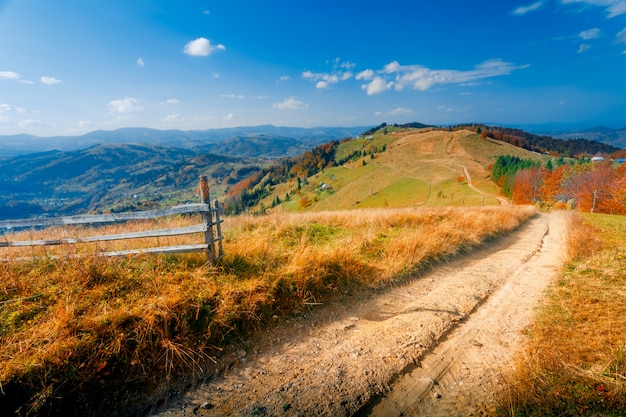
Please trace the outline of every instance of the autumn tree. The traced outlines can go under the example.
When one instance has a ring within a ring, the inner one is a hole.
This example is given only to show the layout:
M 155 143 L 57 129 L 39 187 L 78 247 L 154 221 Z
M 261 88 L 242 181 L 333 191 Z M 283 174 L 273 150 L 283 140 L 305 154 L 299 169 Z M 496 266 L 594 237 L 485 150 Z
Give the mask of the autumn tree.
M 542 182 L 542 171 L 538 168 L 532 168 L 530 169 L 525 169 L 518 172 L 515 177 L 512 195 L 512 200 L 514 204 L 535 204 L 538 200 L 538 192 Z
M 551 171 L 546 170 L 542 170 L 542 178 L 541 185 L 538 190 L 538 197 L 543 203 L 551 207 L 558 201 L 562 199 L 562 184 L 565 167 L 562 166 Z

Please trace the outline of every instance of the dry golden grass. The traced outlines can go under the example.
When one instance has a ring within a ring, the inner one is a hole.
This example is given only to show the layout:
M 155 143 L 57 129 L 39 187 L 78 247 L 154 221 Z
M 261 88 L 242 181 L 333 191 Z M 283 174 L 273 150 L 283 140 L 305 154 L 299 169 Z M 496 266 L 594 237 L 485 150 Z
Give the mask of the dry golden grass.
M 529 333 L 529 343 L 517 360 L 516 368 L 501 399 L 501 414 L 515 416 L 536 416 L 543 415 L 564 416 L 581 415 L 623 416 L 626 412 L 626 220 L 623 216 L 587 215 L 574 217 L 569 227 L 568 253 L 571 259 L 550 291 L 548 299 Z
M 166 378 L 198 372 L 226 345 L 235 342 L 275 315 L 291 314 L 305 303 L 319 301 L 329 294 L 383 286 L 411 275 L 430 264 L 447 258 L 515 228 L 535 212 L 533 207 L 491 207 L 485 208 L 387 209 L 227 218 L 223 226 L 225 256 L 216 268 L 204 264 L 204 254 L 107 258 L 97 256 L 73 257 L 69 255 L 94 253 L 96 249 L 64 245 L 55 249 L 60 258 L 47 257 L 0 263 L 0 386 L 7 395 L 0 395 L 0 409 L 18 409 L 24 415 L 38 415 L 74 401 L 89 404 L 89 395 L 106 387 L 127 388 L 124 381 L 138 381 L 149 388 Z M 127 232 L 139 225 L 103 227 L 94 232 L 86 230 L 27 232 L 28 239 L 58 238 L 60 234 L 110 234 Z M 203 237 L 197 236 L 160 239 L 159 244 L 197 243 Z M 179 217 L 155 227 L 177 227 L 197 222 L 189 218 Z M 140 245 L 155 246 L 155 242 L 125 242 L 123 248 L 117 246 L 97 249 L 115 250 Z M 0 257 L 8 256 L 6 247 Z

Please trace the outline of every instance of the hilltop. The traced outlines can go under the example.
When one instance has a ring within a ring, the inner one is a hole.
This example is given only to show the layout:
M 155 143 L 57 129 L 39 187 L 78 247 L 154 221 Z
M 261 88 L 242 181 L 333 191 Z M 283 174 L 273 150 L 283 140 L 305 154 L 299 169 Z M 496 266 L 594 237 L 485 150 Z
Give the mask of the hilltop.
M 497 185 L 490 178 L 491 166 L 500 155 L 513 155 L 543 163 L 556 157 L 533 152 L 466 129 L 452 131 L 429 128 L 409 129 L 386 126 L 371 135 L 325 145 L 334 149 L 325 151 L 321 146 L 297 159 L 290 160 L 246 180 L 246 187 L 233 187 L 226 203 L 226 208 L 235 212 L 245 210 L 256 212 L 278 210 L 291 211 L 310 211 L 378 207 L 422 206 L 426 207 L 498 205 L 502 203 Z M 242 191 L 239 195 L 232 190 Z

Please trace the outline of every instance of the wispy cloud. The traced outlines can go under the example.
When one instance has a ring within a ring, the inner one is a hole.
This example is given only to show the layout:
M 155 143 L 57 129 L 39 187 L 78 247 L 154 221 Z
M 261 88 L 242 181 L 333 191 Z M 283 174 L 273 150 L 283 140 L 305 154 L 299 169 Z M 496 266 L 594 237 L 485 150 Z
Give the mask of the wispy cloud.
M 0 104 L 0 113 L 24 113 L 27 111 L 26 110 L 20 107 L 15 107 L 5 103 L 6 104 Z
M 187 43 L 184 48 L 184 53 L 191 56 L 207 56 L 218 50 L 225 51 L 226 49 L 224 45 L 220 44 L 216 45 L 212 45 L 209 39 L 201 37 Z
M 184 120 L 184 118 L 179 114 L 172 114 L 168 115 L 161 120 L 163 122 L 169 123 L 174 122 L 179 122 Z
M 624 29 L 617 33 L 617 34 L 615 38 L 615 42 L 619 44 L 626 44 L 626 28 L 624 28 Z M 626 53 L 626 50 L 623 52 Z
M 376 117 L 377 116 L 386 116 L 384 117 L 392 116 L 405 115 L 413 113 L 414 112 L 410 109 L 398 107 L 390 111 L 384 112 L 381 111 L 375 112 Z
M 55 78 L 53 77 L 42 76 L 40 79 L 41 83 L 48 85 L 54 85 L 63 83 L 63 81 Z
M 592 48 L 591 44 L 585 43 L 584 43 L 580 45 L 577 51 L 577 53 L 583 53 L 587 51 Z
M 110 111 L 120 113 L 127 113 L 140 110 L 144 110 L 143 109 L 140 104 L 140 100 L 134 98 L 126 98 L 112 101 L 108 104 Z
M 236 94 L 222 94 L 221 97 L 223 98 L 236 99 L 240 100 L 245 99 L 245 97 L 244 95 Z
M 19 79 L 20 76 L 19 73 L 18 73 L 11 71 L 0 71 L 0 79 Z
M 144 67 L 145 63 L 144 64 L 143 58 L 139 57 L 136 62 L 136 65 L 141 68 Z
M 626 0 L 560 0 L 564 4 L 580 4 L 588 6 L 595 6 L 603 8 L 607 14 L 607 18 L 612 18 L 626 13 Z
M 594 28 L 592 29 L 586 30 L 579 33 L 579 37 L 584 40 L 588 40 L 600 38 L 601 32 L 599 28 Z
M 291 97 L 279 103 L 274 103 L 272 107 L 281 110 L 289 109 L 296 110 L 305 110 L 308 108 L 308 104 L 298 100 L 293 97 Z
M 363 71 L 356 76 L 357 80 L 370 81 L 361 87 L 370 95 L 381 93 L 392 88 L 399 92 L 407 88 L 424 91 L 437 84 L 460 84 L 473 82 L 482 79 L 511 74 L 515 70 L 526 68 L 529 66 L 519 66 L 499 60 L 488 60 L 478 65 L 472 70 L 465 71 L 453 70 L 435 70 L 419 65 L 400 65 L 396 60 L 388 64 L 380 71 L 367 70 Z
M 325 89 L 332 85 L 349 79 L 353 77 L 352 68 L 354 68 L 355 64 L 348 62 L 341 62 L 338 58 L 332 61 L 333 66 L 331 72 L 317 72 L 307 71 L 303 72 L 302 77 L 310 80 L 316 82 L 316 89 Z
M 528 5 L 524 6 L 520 6 L 513 10 L 511 13 L 515 15 L 524 15 L 531 12 L 535 11 L 542 7 L 544 2 L 542 1 L 538 1 Z
M 161 104 L 176 105 L 181 104 L 181 102 L 180 100 L 175 98 L 171 98 L 161 102 Z

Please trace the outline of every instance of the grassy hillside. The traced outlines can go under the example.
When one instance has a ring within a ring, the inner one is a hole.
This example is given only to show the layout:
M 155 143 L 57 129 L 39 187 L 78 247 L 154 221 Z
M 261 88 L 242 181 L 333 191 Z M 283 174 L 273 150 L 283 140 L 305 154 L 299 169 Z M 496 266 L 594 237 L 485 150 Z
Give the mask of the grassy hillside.
M 396 129 L 386 128 L 386 134 L 381 129 L 369 138 L 362 138 L 341 142 L 335 153 L 335 161 L 341 161 L 351 156 L 352 158 L 340 166 L 330 167 L 301 181 L 298 190 L 298 178 L 273 186 L 270 194 L 251 210 L 261 212 L 274 206 L 274 210 L 295 211 L 308 211 L 359 208 L 418 206 L 427 207 L 500 205 L 498 188 L 490 179 L 490 165 L 501 155 L 513 155 L 544 162 L 552 157 L 527 151 L 504 142 L 482 137 L 474 132 L 463 130 L 453 132 L 428 129 Z M 280 204 L 276 204 L 278 197 Z
M 46 257 L 23 262 L 4 262 L 0 271 L 0 406 L 3 415 L 40 416 L 102 416 L 140 414 L 151 397 L 162 398 L 188 380 L 195 383 L 204 372 L 215 373 L 213 359 L 225 355 L 227 346 L 243 350 L 247 332 L 267 326 L 277 317 L 288 317 L 312 302 L 329 302 L 335 297 L 346 297 L 406 279 L 420 270 L 519 226 L 536 211 L 530 206 L 509 206 L 505 207 L 425 209 L 379 209 L 232 217 L 223 224 L 225 256 L 217 268 L 208 268 L 203 255 L 140 256 L 111 259 L 94 256 L 79 258 L 69 256 L 58 259 Z M 0 258 L 32 256 L 31 248 L 0 248 Z M 50 239 L 58 236 L 58 229 L 35 233 L 25 232 L 21 239 Z M 195 220 L 188 217 L 173 217 L 169 223 L 158 222 L 159 228 L 184 226 Z M 120 233 L 138 225 L 98 228 L 98 234 Z M 193 243 L 186 237 L 174 237 L 167 244 L 198 243 L 199 235 Z M 69 236 L 90 235 L 87 229 L 65 229 Z M 84 250 L 61 246 L 56 249 L 71 256 Z

